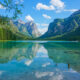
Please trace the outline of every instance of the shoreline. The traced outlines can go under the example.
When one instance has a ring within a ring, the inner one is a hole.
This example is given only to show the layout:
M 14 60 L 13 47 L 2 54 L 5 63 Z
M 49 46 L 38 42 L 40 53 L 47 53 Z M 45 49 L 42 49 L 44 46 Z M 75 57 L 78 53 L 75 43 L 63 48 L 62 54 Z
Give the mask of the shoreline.
M 77 40 L 75 41 L 63 40 L 0 40 L 0 42 L 80 42 L 80 41 Z

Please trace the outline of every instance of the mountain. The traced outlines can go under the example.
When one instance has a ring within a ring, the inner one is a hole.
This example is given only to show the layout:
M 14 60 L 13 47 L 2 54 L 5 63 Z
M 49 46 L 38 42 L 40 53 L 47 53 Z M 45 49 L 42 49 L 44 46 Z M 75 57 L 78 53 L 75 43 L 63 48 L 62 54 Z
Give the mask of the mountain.
M 78 40 L 80 41 L 80 25 L 79 28 L 78 28 L 74 31 L 68 33 L 57 37 L 55 38 L 54 39 L 56 40 L 72 40 L 70 41 L 75 40 L 75 41 Z M 53 37 L 51 38 L 49 39 L 53 39 Z
M 38 37 L 41 35 L 36 25 L 32 20 L 31 22 L 27 22 L 25 25 L 28 31 L 28 32 L 33 38 Z
M 56 19 L 51 23 L 50 24 L 48 30 L 45 34 L 40 37 L 40 38 L 51 39 L 56 39 L 60 40 L 58 39 L 63 40 L 75 40 L 80 39 L 80 10 L 75 12 L 69 17 L 64 19 Z
M 20 32 L 19 31 L 18 29 L 9 18 L 0 16 L 0 40 L 22 40 L 29 39 L 29 37 L 25 35 Z
M 19 31 L 28 36 L 30 36 L 30 34 L 28 32 L 24 22 L 21 20 L 16 20 L 18 21 L 13 21 L 14 25 L 18 28 Z
M 38 37 L 40 36 L 40 32 L 39 32 L 37 27 L 35 23 L 32 21 L 25 23 L 23 21 L 19 20 L 14 22 L 15 26 L 18 26 L 16 27 L 20 30 L 19 31 L 26 35 L 33 37 L 33 38 Z

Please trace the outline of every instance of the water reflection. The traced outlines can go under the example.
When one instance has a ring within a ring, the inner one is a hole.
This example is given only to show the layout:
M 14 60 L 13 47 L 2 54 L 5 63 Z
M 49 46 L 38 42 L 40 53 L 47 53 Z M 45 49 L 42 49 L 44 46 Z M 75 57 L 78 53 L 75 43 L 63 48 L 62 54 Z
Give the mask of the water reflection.
M 68 68 L 70 68 L 70 66 L 74 68 L 75 69 L 80 72 L 80 43 L 66 43 L 68 44 L 64 43 L 57 43 L 51 44 L 53 43 L 49 44 L 51 43 L 48 44 L 47 42 L 45 45 L 44 43 L 44 47 L 46 47 L 46 50 L 47 48 L 49 58 L 50 58 L 56 63 L 62 63 L 67 64 Z
M 37 52 L 39 48 L 39 45 L 38 44 L 28 43 L 24 43 L 10 42 L 3 42 L 5 43 L 0 43 L 0 63 L 5 63 L 14 59 L 17 60 L 27 59 L 25 58 L 29 59 L 33 59 L 33 57 L 35 57 Z
M 58 42 L 60 43 L 54 42 L 23 42 L 0 42 L 0 79 L 3 80 L 7 79 L 8 80 L 28 80 L 26 79 L 31 80 L 80 80 L 80 72 L 79 74 L 80 70 L 80 43 L 70 42 Z

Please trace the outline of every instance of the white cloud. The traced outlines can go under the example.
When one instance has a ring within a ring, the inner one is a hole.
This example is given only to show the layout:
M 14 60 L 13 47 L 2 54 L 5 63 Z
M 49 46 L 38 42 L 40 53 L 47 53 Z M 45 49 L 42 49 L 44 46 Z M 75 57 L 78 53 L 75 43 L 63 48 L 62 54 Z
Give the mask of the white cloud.
M 29 15 L 28 15 L 24 18 L 28 21 L 34 21 L 34 19 Z
M 0 4 L 0 9 L 7 9 L 2 5 Z
M 47 19 L 51 19 L 51 16 L 46 15 L 48 14 L 43 14 L 42 16 Z
M 41 24 L 41 26 L 46 27 L 48 27 L 49 24 Z
M 48 27 L 44 27 L 46 28 L 39 28 L 40 33 L 43 34 L 48 30 Z
M 48 25 L 50 24 L 41 23 L 43 24 L 37 23 L 36 24 L 41 34 L 44 34 L 48 29 Z
M 50 2 L 51 4 L 59 9 L 63 9 L 65 5 L 64 2 L 63 2 L 60 0 L 51 0 Z
M 36 9 L 39 10 L 43 9 L 46 10 L 54 10 L 58 12 L 60 12 L 64 9 L 65 5 L 63 1 L 61 0 L 50 0 L 49 4 L 50 2 L 50 5 L 49 6 L 45 4 L 41 3 L 39 3 L 36 5 Z
M 36 24 L 39 28 L 41 25 L 42 24 L 36 23 Z
M 36 23 L 36 24 L 39 28 L 40 26 L 43 27 L 48 27 L 49 24 L 43 23 L 42 24 Z
M 44 4 L 40 3 L 39 2 L 36 6 L 36 9 L 39 10 L 43 9 L 46 10 L 55 10 L 55 9 L 52 5 L 48 6 Z
M 61 10 L 56 10 L 56 13 L 60 13 L 62 11 L 69 12 L 73 12 L 71 13 L 78 11 L 78 9 L 65 9 Z
M 66 9 L 65 10 L 65 6 L 66 6 L 64 2 L 61 0 L 50 0 L 49 4 L 50 2 L 50 5 L 49 6 L 45 4 L 41 3 L 39 3 L 36 5 L 36 9 L 39 10 L 43 9 L 46 10 L 55 10 L 56 12 L 57 13 L 61 13 L 59 12 L 64 11 L 68 12 L 66 11 L 70 12 L 74 12 L 78 10 L 79 9 L 68 9 L 70 10 Z M 46 18 L 50 18 L 50 16 L 44 15 L 42 15 Z
M 74 12 L 79 10 L 77 9 L 64 9 L 64 11 Z

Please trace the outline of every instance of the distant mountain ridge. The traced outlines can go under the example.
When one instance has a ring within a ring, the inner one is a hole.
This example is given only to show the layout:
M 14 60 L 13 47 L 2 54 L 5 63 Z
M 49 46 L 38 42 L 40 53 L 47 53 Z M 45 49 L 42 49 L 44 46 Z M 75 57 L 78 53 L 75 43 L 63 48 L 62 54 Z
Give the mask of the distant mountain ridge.
M 45 34 L 40 37 L 40 38 L 45 39 L 58 39 L 62 40 L 60 39 L 64 40 L 68 39 L 66 40 L 76 40 L 80 38 L 80 10 L 75 12 L 69 17 L 64 19 L 56 19 L 51 23 L 50 24 L 48 30 Z M 75 36 L 73 35 L 71 34 L 75 34 Z M 67 36 L 64 38 L 62 37 Z M 76 36 L 79 38 L 74 37 Z M 68 37 L 69 35 L 69 39 Z M 77 35 L 77 33 L 78 33 L 78 34 Z M 70 37 L 70 35 L 71 35 L 71 36 Z
M 21 20 L 16 20 L 18 21 L 13 21 L 13 24 L 17 27 L 20 32 L 26 35 L 31 37 L 27 30 L 25 26 L 25 23 Z
M 19 20 L 14 22 L 15 26 L 18 26 L 16 27 L 20 30 L 19 31 L 26 35 L 30 36 L 34 38 L 39 37 L 41 35 L 35 23 L 32 21 L 25 23 L 23 21 Z

